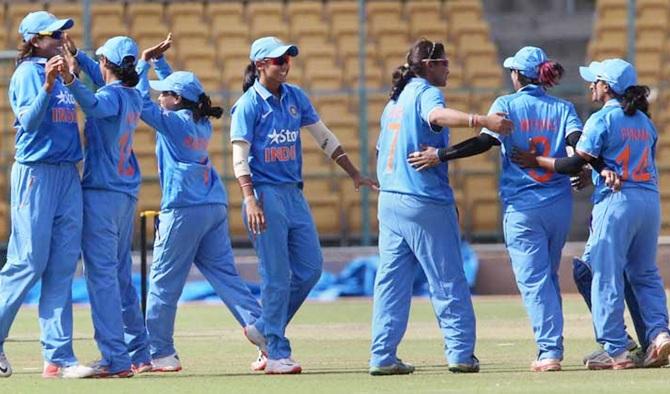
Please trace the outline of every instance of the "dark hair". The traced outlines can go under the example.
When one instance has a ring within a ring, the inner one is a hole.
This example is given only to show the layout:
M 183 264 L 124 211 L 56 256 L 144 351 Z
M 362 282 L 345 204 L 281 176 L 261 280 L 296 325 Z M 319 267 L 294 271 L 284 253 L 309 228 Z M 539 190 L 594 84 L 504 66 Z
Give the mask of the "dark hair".
M 33 51 L 34 47 L 31 43 L 29 39 L 28 41 L 23 41 L 19 44 L 17 48 L 18 52 L 15 61 L 17 65 L 24 59 L 28 57 L 33 56 Z
M 192 111 L 194 119 L 197 122 L 204 118 L 211 117 L 220 118 L 223 113 L 223 108 L 218 106 L 213 107 L 209 96 L 205 93 L 201 93 L 198 98 L 197 102 L 192 101 L 187 99 L 182 96 L 182 108 L 187 109 Z
M 538 78 L 530 78 L 524 75 L 520 72 L 518 72 L 518 79 L 521 86 L 525 86 L 531 84 L 537 85 L 548 88 L 558 85 L 559 81 L 562 77 L 564 73 L 564 69 L 561 64 L 551 60 L 542 63 L 539 67 Z
M 256 66 L 254 61 L 251 61 L 246 67 L 244 71 L 243 86 L 243 92 L 246 92 L 255 82 L 258 77 Z
M 121 81 L 123 85 L 129 87 L 133 87 L 137 85 L 139 81 L 139 76 L 136 70 L 135 65 L 135 57 L 131 56 L 127 56 L 122 59 L 121 65 L 117 65 L 108 60 L 105 67 L 111 71 Z
M 635 85 L 627 88 L 623 94 L 624 95 L 616 95 L 620 101 L 625 115 L 630 116 L 636 115 L 635 114 L 638 109 L 650 118 L 649 109 L 649 104 L 647 98 L 650 93 L 649 87 L 644 85 Z
M 443 56 L 445 52 L 443 43 L 430 41 L 426 39 L 420 39 L 412 45 L 407 55 L 406 63 L 400 66 L 393 72 L 392 79 L 392 87 L 389 95 L 391 100 L 395 101 L 411 78 L 425 75 L 425 64 L 422 60 L 431 59 L 437 59 Z

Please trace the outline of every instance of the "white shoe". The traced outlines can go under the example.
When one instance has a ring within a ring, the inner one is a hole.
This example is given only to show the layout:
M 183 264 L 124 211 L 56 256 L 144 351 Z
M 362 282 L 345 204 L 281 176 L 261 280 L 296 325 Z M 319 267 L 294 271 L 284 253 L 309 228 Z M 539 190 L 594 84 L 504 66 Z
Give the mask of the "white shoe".
M 266 374 L 298 374 L 302 372 L 300 364 L 290 358 L 285 358 L 276 360 L 272 359 L 268 359 L 265 371 Z
M 260 351 L 267 355 L 267 348 L 266 339 L 264 335 L 257 329 L 255 325 L 252 324 L 244 327 L 244 333 L 246 337 L 250 342 L 258 347 Z
M 96 372 L 96 370 L 88 366 L 78 364 L 66 367 L 62 367 L 60 372 L 63 379 L 77 379 L 93 377 Z
M 252 362 L 250 367 L 252 371 L 264 371 L 267 365 L 268 359 L 266 355 L 266 354 L 259 350 L 257 359 L 253 362 Z
M 3 352 L 0 352 L 0 377 L 10 377 L 12 374 L 12 368 L 6 356 Z
M 660 367 L 668 364 L 668 358 L 670 355 L 670 335 L 666 332 L 661 332 L 656 336 L 647 349 L 643 364 L 644 368 L 649 368 Z
M 159 358 L 151 360 L 152 368 L 152 372 L 179 372 L 182 368 L 178 355 L 176 353 L 169 356 Z

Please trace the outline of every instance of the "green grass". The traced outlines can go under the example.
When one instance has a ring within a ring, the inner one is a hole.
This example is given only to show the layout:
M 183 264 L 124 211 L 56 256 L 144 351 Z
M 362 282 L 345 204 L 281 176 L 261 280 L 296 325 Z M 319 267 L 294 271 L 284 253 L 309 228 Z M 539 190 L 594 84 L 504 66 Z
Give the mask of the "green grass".
M 242 331 L 223 305 L 182 305 L 179 311 L 175 339 L 184 367 L 182 372 L 174 374 L 146 374 L 131 379 L 111 380 L 48 381 L 40 378 L 41 360 L 36 308 L 24 308 L 18 315 L 5 349 L 16 371 L 10 379 L 0 380 L 1 393 L 25 393 L 88 392 L 96 394 L 111 392 L 135 393 L 210 392 L 241 393 L 457 393 L 469 392 L 498 393 L 504 392 L 533 393 L 667 392 L 670 369 L 587 372 L 581 364 L 581 357 L 595 348 L 589 314 L 583 303 L 576 296 L 565 299 L 565 317 L 566 357 L 562 373 L 529 373 L 528 368 L 535 355 L 535 348 L 527 318 L 518 297 L 476 297 L 475 304 L 478 321 L 477 354 L 483 364 L 481 374 L 456 375 L 447 371 L 442 349 L 443 343 L 429 302 L 424 299 L 414 299 L 409 329 L 399 351 L 401 358 L 417 365 L 417 372 L 409 376 L 372 377 L 367 374 L 367 366 L 370 332 L 371 301 L 366 299 L 306 304 L 288 329 L 296 359 L 302 363 L 305 372 L 298 376 L 266 376 L 248 371 L 248 365 L 255 356 L 254 349 L 243 336 Z M 99 357 L 93 339 L 88 308 L 76 308 L 75 313 L 75 349 L 80 360 L 89 361 Z

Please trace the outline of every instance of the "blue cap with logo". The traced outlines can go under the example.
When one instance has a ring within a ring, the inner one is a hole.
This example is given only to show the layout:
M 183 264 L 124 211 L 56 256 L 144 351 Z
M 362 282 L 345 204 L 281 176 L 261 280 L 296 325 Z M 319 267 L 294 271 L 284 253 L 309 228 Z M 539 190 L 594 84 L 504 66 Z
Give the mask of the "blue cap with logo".
M 95 54 L 99 56 L 102 55 L 109 61 L 118 66 L 122 64 L 123 59 L 128 56 L 134 57 L 134 64 L 136 64 L 138 59 L 138 46 L 132 38 L 125 36 L 116 36 L 106 41 L 105 44 L 96 50 Z
M 298 46 L 291 44 L 287 44 L 276 37 L 269 36 L 257 39 L 252 44 L 250 52 L 250 60 L 257 61 L 267 58 L 277 58 L 282 56 L 287 53 L 290 56 L 294 57 L 298 55 L 299 51 Z
M 19 26 L 18 32 L 22 36 L 24 41 L 29 41 L 34 36 L 41 33 L 49 33 L 57 31 L 70 29 L 74 25 L 74 21 L 71 19 L 59 19 L 54 15 L 46 11 L 30 12 L 28 15 L 24 17 Z
M 171 73 L 167 78 L 160 80 L 153 80 L 149 82 L 151 88 L 158 91 L 171 91 L 191 101 L 196 102 L 198 101 L 200 94 L 204 93 L 204 88 L 194 73 L 186 71 L 179 71 Z
M 628 87 L 636 85 L 637 81 L 637 74 L 633 66 L 624 60 L 616 58 L 614 59 L 607 59 L 601 62 L 592 61 L 588 67 L 581 66 L 579 70 L 581 77 L 588 82 L 593 82 L 601 80 L 607 83 L 616 94 L 623 94 Z
M 503 66 L 508 69 L 518 70 L 524 76 L 535 79 L 539 77 L 539 67 L 548 60 L 546 53 L 540 48 L 531 46 L 527 46 L 520 49 L 513 57 L 509 57 L 504 61 Z

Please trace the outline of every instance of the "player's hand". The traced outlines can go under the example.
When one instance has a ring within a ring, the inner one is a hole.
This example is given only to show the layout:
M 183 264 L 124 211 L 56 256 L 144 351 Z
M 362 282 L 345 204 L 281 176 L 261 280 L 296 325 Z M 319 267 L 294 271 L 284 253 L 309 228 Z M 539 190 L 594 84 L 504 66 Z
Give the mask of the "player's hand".
M 379 185 L 377 181 L 369 177 L 365 177 L 360 175 L 360 173 L 357 173 L 351 177 L 354 184 L 354 189 L 358 192 L 361 186 L 366 186 L 376 191 L 379 191 Z
M 62 56 L 57 55 L 50 58 L 47 62 L 45 66 L 45 78 L 44 87 L 47 92 L 51 92 L 54 86 L 56 79 L 60 75 L 61 71 L 65 66 L 64 64 L 65 62 Z
M 164 53 L 171 47 L 172 41 L 172 33 L 168 33 L 167 38 L 154 46 L 146 49 L 142 52 L 141 57 L 144 61 L 149 61 L 153 59 L 157 59 L 163 56 Z
M 246 207 L 246 211 L 248 230 L 254 235 L 260 235 L 267 227 L 262 206 L 262 203 L 257 200 L 254 196 L 245 197 L 244 202 Z
M 499 134 L 504 135 L 508 135 L 512 132 L 513 128 L 513 123 L 506 117 L 507 113 L 499 112 L 494 114 L 490 114 L 482 118 L 482 126 Z
M 606 168 L 599 173 L 605 179 L 605 184 L 609 187 L 615 192 L 620 191 L 622 186 L 622 180 L 620 176 L 614 171 Z
M 589 166 L 584 166 L 581 172 L 575 175 L 570 177 L 571 185 L 574 190 L 577 191 L 581 190 L 591 183 L 591 170 Z
M 407 160 L 410 165 L 418 171 L 421 171 L 429 168 L 438 166 L 441 162 L 438 155 L 438 149 L 434 147 L 428 146 L 423 145 L 421 151 L 417 151 L 410 153 Z
M 76 45 L 74 41 L 68 34 L 69 33 L 63 33 L 63 48 L 69 52 L 72 56 L 76 55 L 78 50 Z
M 512 162 L 516 164 L 522 168 L 536 168 L 540 166 L 537 160 L 537 149 L 534 143 L 530 141 L 530 147 L 528 151 L 515 147 L 514 146 L 512 156 L 511 158 Z

